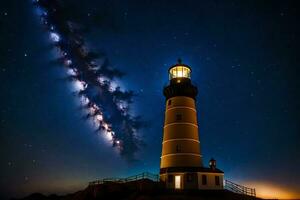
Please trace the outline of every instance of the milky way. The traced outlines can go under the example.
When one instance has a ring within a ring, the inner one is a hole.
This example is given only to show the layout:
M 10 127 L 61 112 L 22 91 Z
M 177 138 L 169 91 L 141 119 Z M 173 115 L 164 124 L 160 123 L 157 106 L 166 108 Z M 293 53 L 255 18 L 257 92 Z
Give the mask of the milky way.
M 76 90 L 74 93 L 80 100 L 84 115 L 84 119 L 92 120 L 95 126 L 95 132 L 102 134 L 111 142 L 113 147 L 117 148 L 123 157 L 130 161 L 135 159 L 135 153 L 137 152 L 142 141 L 138 136 L 138 130 L 144 125 L 138 116 L 133 116 L 130 111 L 130 107 L 134 93 L 133 91 L 126 91 L 121 88 L 116 81 L 116 78 L 121 78 L 124 74 L 111 66 L 106 56 L 97 53 L 90 50 L 86 44 L 82 34 L 83 30 L 82 25 L 74 21 L 71 17 L 66 14 L 66 9 L 61 1 L 51 0 L 35 0 L 34 4 L 37 8 L 42 23 L 46 29 L 53 44 L 59 53 L 58 63 L 67 68 L 67 79 L 73 83 Z

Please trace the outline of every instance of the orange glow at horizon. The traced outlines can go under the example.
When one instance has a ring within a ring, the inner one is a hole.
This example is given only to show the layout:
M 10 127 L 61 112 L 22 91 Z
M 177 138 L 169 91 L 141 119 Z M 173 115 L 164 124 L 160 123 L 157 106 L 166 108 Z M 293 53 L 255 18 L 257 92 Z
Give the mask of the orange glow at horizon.
M 269 199 L 299 199 L 300 197 L 300 192 L 299 192 L 295 189 L 290 188 L 286 186 L 282 186 L 271 183 L 257 182 L 244 182 L 244 184 L 248 187 L 255 188 L 256 190 L 256 196 L 259 197 Z

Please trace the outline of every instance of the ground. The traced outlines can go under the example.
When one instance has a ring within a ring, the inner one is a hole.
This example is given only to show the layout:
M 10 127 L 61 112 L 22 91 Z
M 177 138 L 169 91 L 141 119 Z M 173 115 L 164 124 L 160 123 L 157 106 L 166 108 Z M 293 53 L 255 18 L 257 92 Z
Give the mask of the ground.
M 93 200 L 112 199 L 135 200 L 171 200 L 169 199 L 178 200 L 194 200 L 198 199 L 205 200 L 251 200 L 259 200 L 259 198 L 238 194 L 225 190 L 196 191 L 173 191 L 164 189 L 160 183 L 145 179 L 141 180 L 124 183 L 107 182 L 107 183 L 96 185 L 90 185 L 85 189 L 81 191 L 63 196 L 51 195 L 47 196 L 40 194 L 36 193 L 22 199 L 23 200 Z

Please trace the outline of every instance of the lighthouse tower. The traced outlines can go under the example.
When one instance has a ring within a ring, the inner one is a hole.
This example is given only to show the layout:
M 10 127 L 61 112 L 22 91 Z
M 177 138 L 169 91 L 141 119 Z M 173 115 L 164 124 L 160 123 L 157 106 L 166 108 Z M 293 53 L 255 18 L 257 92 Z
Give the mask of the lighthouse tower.
M 176 189 L 223 189 L 223 172 L 216 168 L 215 159 L 214 162 L 214 166 L 209 168 L 203 167 L 198 130 L 197 113 L 195 101 L 198 92 L 196 87 L 191 83 L 191 68 L 187 65 L 183 64 L 179 58 L 178 63 L 169 68 L 169 85 L 165 87 L 163 93 L 166 98 L 165 121 L 164 120 L 163 134 L 162 151 L 160 167 L 160 178 L 162 182 L 164 182 L 167 188 Z

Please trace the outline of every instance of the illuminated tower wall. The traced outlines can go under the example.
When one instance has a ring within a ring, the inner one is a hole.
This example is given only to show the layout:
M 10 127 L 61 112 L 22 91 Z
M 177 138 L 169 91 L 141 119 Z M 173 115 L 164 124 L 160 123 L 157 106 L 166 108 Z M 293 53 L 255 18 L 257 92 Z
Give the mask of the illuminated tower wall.
M 162 181 L 167 181 L 168 177 L 165 175 L 175 171 L 183 173 L 187 171 L 191 171 L 191 168 L 196 169 L 202 166 L 202 160 L 200 150 L 200 145 L 198 133 L 198 127 L 195 100 L 197 93 L 197 88 L 192 85 L 190 77 L 191 71 L 189 66 L 182 64 L 180 62 L 169 69 L 169 77 L 170 81 L 169 85 L 164 88 L 164 95 L 166 99 L 165 119 L 164 124 L 163 134 L 162 151 L 160 167 L 160 176 Z

